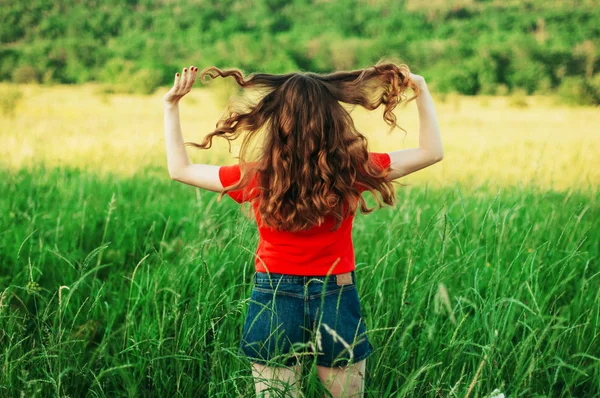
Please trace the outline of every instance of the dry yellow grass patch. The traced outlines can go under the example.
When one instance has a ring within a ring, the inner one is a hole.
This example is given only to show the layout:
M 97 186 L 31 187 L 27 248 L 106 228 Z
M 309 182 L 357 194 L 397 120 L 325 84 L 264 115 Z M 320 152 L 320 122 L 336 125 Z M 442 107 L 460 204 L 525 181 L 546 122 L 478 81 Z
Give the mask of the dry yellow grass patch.
M 547 98 L 528 98 L 529 106 L 524 108 L 509 107 L 508 98 L 498 97 L 492 98 L 448 96 L 445 102 L 434 96 L 445 148 L 445 158 L 442 162 L 400 180 L 409 184 L 491 184 L 497 186 L 509 184 L 535 184 L 544 188 L 566 189 L 570 187 L 596 187 L 600 181 L 599 140 L 600 110 L 588 107 L 574 108 L 551 105 Z M 69 165 L 100 173 L 111 172 L 127 175 L 152 171 L 167 179 L 166 158 L 164 149 L 162 97 L 166 88 L 149 97 L 126 95 L 101 96 L 96 85 L 47 87 L 21 86 L 24 96 L 14 118 L 0 117 L 0 157 L 2 166 L 13 170 L 42 162 L 50 166 Z M 371 151 L 391 151 L 418 146 L 418 116 L 414 103 L 396 109 L 399 122 L 408 132 L 407 136 L 399 129 L 389 135 L 380 111 L 369 112 L 357 107 L 352 111 L 357 127 L 368 137 Z M 214 101 L 215 95 L 210 90 L 197 87 L 183 100 L 181 106 L 182 126 L 185 140 L 198 142 L 213 129 L 225 110 Z M 229 154 L 226 140 L 217 140 L 210 150 L 204 151 L 188 148 L 192 161 L 213 164 L 232 164 L 240 146 L 233 145 L 233 154 Z

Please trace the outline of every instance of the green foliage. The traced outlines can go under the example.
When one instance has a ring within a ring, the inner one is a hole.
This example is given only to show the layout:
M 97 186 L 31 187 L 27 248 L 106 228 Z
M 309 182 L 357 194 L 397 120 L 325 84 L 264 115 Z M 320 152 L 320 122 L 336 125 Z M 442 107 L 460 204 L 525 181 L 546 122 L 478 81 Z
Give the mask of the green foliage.
M 528 92 L 525 89 L 521 88 L 515 88 L 511 94 L 508 98 L 508 102 L 509 106 L 519 108 L 525 108 L 528 106 L 527 97 Z
M 365 67 L 384 56 L 391 56 L 401 60 L 445 93 L 453 91 L 465 94 L 496 94 L 502 84 L 509 89 L 522 88 L 528 93 L 553 91 L 565 77 L 584 76 L 589 80 L 600 67 L 600 34 L 597 22 L 600 18 L 600 7 L 593 7 L 591 2 L 500 1 L 422 2 L 408 0 L 392 7 L 388 2 L 352 0 L 310 2 L 303 0 L 291 2 L 271 0 L 241 1 L 180 1 L 175 5 L 160 1 L 97 2 L 33 0 L 29 2 L 11 2 L 0 9 L 0 80 L 12 80 L 16 82 L 79 83 L 95 80 L 112 85 L 115 91 L 151 93 L 157 85 L 169 84 L 174 72 L 186 65 L 236 67 L 248 72 L 284 73 L 295 70 L 322 72 Z
M 509 89 L 507 85 L 505 84 L 498 84 L 496 87 L 496 93 L 494 94 L 501 96 L 505 96 L 509 94 Z
M 14 69 L 12 75 L 12 79 L 15 83 L 22 84 L 33 83 L 37 83 L 40 81 L 39 72 L 35 68 L 30 65 L 23 65 Z
M 149 69 L 142 69 L 136 72 L 135 72 L 130 81 L 128 86 L 131 92 L 135 93 L 144 94 L 152 94 L 160 85 L 162 78 L 160 71 Z
M 473 60 L 472 65 L 473 72 L 477 74 L 477 79 L 478 93 L 483 94 L 495 94 L 497 90 L 497 86 L 499 78 L 499 70 L 500 68 L 498 60 L 488 49 L 482 49 L 477 55 L 475 59 Z
M 553 94 L 553 88 L 552 81 L 549 77 L 545 76 L 538 80 L 537 85 L 536 93 L 539 94 L 546 95 Z
M 595 74 L 591 79 L 589 79 L 588 83 L 595 94 L 598 105 L 600 102 L 600 100 L 598 100 L 600 97 L 600 73 Z
M 561 100 L 568 104 L 575 105 L 600 105 L 600 92 L 598 82 L 600 80 L 597 75 L 593 81 L 582 77 L 573 77 L 565 77 L 558 88 L 558 93 Z
M 528 59 L 516 59 L 511 65 L 512 70 L 508 77 L 508 81 L 511 87 L 523 89 L 528 94 L 532 94 L 537 90 L 539 82 L 541 78 L 547 77 L 547 73 L 545 71 L 544 65 L 539 62 Z
M 23 97 L 23 93 L 17 86 L 11 85 L 0 85 L 0 109 L 3 115 L 10 117 L 14 117 L 19 104 Z
M 442 92 L 456 92 L 469 95 L 475 94 L 479 91 L 480 85 L 478 78 L 477 65 L 473 60 L 469 60 L 460 65 L 456 65 L 445 63 L 437 65 L 436 72 L 438 71 L 440 77 L 436 80 L 435 85 L 436 89 Z
M 119 58 L 116 58 L 109 61 L 104 69 L 99 74 L 101 80 L 108 83 L 105 89 L 105 93 L 124 93 L 147 94 L 152 94 L 163 82 L 163 75 L 161 71 L 156 69 L 137 69 L 136 64 L 131 61 L 125 61 Z

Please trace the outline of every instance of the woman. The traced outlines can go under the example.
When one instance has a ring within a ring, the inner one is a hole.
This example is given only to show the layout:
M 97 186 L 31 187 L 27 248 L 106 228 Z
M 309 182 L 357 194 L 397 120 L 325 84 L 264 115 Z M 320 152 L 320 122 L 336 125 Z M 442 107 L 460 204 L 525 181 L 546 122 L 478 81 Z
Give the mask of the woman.
M 251 360 L 257 395 L 270 388 L 286 388 L 292 396 L 300 395 L 301 357 L 315 358 L 319 377 L 333 396 L 363 396 L 366 359 L 373 348 L 367 337 L 356 288 L 354 251 L 351 236 L 353 219 L 359 203 L 362 213 L 371 213 L 361 195 L 363 191 L 379 192 L 387 205 L 395 205 L 395 193 L 391 181 L 443 160 L 443 150 L 435 109 L 424 78 L 409 72 L 408 66 L 380 62 L 366 69 L 321 75 L 307 72 L 276 75 L 259 73 L 245 77 L 236 69 L 222 71 L 215 67 L 204 69 L 199 78 L 231 77 L 243 88 L 257 88 L 262 90 L 258 100 L 244 109 L 230 111 L 205 138 L 202 144 L 184 143 L 180 126 L 178 102 L 191 89 L 198 75 L 198 68 L 192 66 L 175 75 L 174 85 L 164 97 L 165 135 L 169 174 L 174 180 L 220 193 L 219 200 L 226 194 L 239 203 L 251 202 L 257 222 L 260 239 L 256 252 L 254 284 L 239 351 Z M 384 106 L 384 120 L 393 128 L 397 126 L 393 110 L 397 104 L 417 98 L 420 126 L 419 147 L 383 153 L 367 152 L 367 139 L 356 130 L 351 117 L 341 104 L 360 105 L 370 110 Z M 207 149 L 215 136 L 234 141 L 242 132 L 246 134 L 241 146 L 240 164 L 232 166 L 190 164 L 184 144 Z M 245 162 L 248 142 L 260 132 L 264 134 L 257 161 Z M 415 95 L 407 100 L 405 92 L 410 87 Z M 382 201 L 375 195 L 380 208 Z

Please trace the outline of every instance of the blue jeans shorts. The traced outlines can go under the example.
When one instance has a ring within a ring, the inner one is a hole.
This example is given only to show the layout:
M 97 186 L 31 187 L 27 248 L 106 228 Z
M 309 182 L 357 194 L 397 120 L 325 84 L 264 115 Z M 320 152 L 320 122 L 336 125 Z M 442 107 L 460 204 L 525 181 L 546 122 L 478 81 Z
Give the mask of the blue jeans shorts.
M 317 366 L 334 367 L 343 366 L 361 361 L 369 356 L 373 348 L 367 337 L 365 324 L 361 314 L 360 303 L 356 286 L 355 271 L 343 274 L 324 276 L 305 276 L 260 272 L 255 272 L 253 280 L 254 284 L 244 325 L 238 353 L 247 357 L 250 361 L 270 366 L 293 366 L 306 357 L 316 359 Z

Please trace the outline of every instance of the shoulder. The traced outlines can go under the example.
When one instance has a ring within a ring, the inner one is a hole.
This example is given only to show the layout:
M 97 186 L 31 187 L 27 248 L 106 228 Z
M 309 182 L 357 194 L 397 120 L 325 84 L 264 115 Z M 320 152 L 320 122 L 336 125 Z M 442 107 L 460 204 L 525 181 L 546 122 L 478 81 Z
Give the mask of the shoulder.
M 389 154 L 384 152 L 368 152 L 368 163 L 369 163 L 382 171 L 386 169 L 391 163 L 391 158 Z M 365 172 L 362 165 L 358 165 L 358 168 L 361 173 Z
M 226 188 L 236 184 L 241 180 L 242 168 L 239 163 L 234 165 L 224 166 L 219 167 L 219 178 L 223 187 Z M 228 192 L 228 195 L 237 202 L 241 203 L 249 200 L 256 196 L 256 190 L 252 190 L 257 184 L 257 177 L 255 174 L 248 184 L 242 188 Z M 248 166 L 253 166 L 257 164 L 254 162 L 252 163 L 248 163 Z
M 245 167 L 238 164 L 232 165 L 220 166 L 219 171 L 219 177 L 223 183 L 223 187 L 227 187 L 236 183 L 241 179 L 242 169 Z M 251 168 L 256 165 L 256 162 L 247 163 L 247 167 Z
M 373 163 L 383 169 L 387 168 L 391 163 L 391 159 L 389 153 L 383 152 L 370 152 L 368 153 L 369 159 L 369 161 Z
M 219 167 L 219 177 L 224 188 L 234 184 L 241 178 L 241 172 L 239 164 L 223 166 Z

